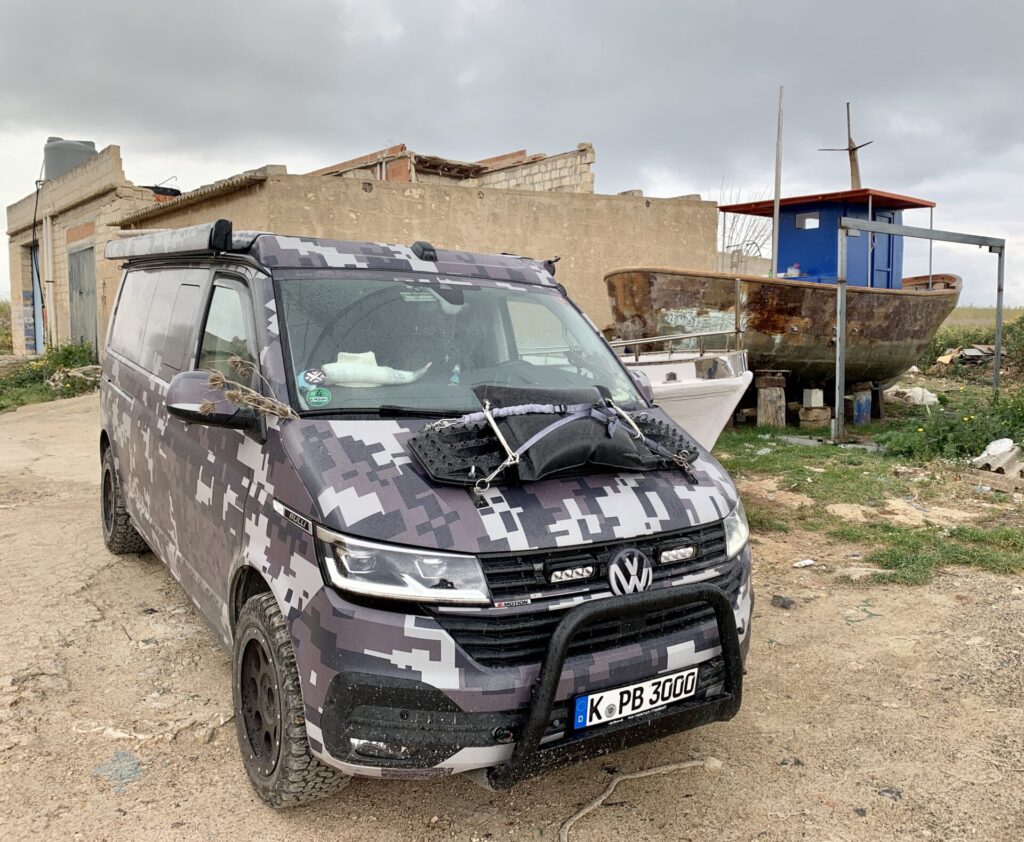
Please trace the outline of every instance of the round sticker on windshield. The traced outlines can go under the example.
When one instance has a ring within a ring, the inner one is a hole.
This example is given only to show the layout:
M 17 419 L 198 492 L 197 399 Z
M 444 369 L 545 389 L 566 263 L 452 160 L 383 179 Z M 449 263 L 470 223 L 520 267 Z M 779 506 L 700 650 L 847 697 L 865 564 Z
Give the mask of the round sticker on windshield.
M 307 370 L 302 373 L 302 378 L 305 383 L 311 386 L 322 386 L 326 381 L 326 376 L 323 370 L 318 368 Z
M 305 395 L 305 399 L 308 405 L 312 407 L 319 407 L 328 405 L 332 400 L 332 394 L 328 388 L 314 388 Z

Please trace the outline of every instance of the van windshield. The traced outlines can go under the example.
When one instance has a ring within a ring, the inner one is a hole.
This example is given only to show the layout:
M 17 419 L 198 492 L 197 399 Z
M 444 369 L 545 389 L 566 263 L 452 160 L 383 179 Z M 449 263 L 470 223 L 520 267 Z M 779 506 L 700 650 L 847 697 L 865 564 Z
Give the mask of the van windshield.
M 361 276 L 278 279 L 281 322 L 288 352 L 290 372 L 301 412 L 374 411 L 384 407 L 452 415 L 481 409 L 474 387 L 493 386 L 551 391 L 554 402 L 558 393 L 603 386 L 622 408 L 636 408 L 642 401 L 632 380 L 589 322 L 557 291 L 538 287 L 518 288 L 485 282 L 377 279 Z

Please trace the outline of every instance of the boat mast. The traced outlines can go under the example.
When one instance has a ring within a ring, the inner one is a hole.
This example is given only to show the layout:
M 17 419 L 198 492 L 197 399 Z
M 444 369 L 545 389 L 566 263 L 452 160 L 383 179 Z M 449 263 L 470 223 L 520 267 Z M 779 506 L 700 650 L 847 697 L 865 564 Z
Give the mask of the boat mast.
M 779 87 L 779 100 L 777 124 L 777 131 L 773 212 L 772 243 L 771 263 L 768 277 L 775 277 L 778 257 L 778 252 L 781 182 L 782 150 L 783 110 L 783 86 Z
M 857 150 L 871 144 L 873 140 L 859 145 L 855 144 L 852 137 L 850 103 L 846 102 L 846 107 L 848 142 L 847 147 L 841 148 L 819 148 L 819 151 L 836 151 L 847 152 L 849 156 L 850 173 L 851 183 L 851 189 L 856 190 L 861 189 L 861 180 Z

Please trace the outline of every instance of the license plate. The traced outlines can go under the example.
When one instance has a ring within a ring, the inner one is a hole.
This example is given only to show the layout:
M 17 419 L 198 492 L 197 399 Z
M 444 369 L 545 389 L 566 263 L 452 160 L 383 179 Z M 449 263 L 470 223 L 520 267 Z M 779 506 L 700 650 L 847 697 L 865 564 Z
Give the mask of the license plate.
M 696 691 L 699 666 L 694 668 L 623 687 L 577 697 L 574 704 L 574 729 L 581 729 L 614 721 L 666 705 L 693 696 Z

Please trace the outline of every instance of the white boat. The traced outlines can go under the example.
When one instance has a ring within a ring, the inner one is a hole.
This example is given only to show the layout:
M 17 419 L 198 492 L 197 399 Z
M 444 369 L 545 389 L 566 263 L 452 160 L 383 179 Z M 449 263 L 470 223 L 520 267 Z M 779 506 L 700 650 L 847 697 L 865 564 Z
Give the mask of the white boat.
M 747 353 L 743 350 L 722 350 L 718 351 L 678 351 L 635 353 L 628 351 L 623 360 L 629 369 L 642 372 L 650 382 L 655 402 L 678 424 L 708 450 L 712 449 L 753 379 L 753 373 L 748 370 Z M 622 348 L 622 340 L 610 344 Z M 634 341 L 630 345 L 639 344 L 647 340 Z

